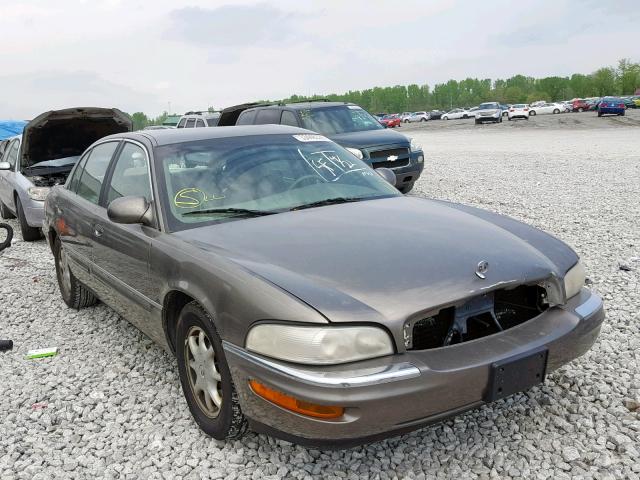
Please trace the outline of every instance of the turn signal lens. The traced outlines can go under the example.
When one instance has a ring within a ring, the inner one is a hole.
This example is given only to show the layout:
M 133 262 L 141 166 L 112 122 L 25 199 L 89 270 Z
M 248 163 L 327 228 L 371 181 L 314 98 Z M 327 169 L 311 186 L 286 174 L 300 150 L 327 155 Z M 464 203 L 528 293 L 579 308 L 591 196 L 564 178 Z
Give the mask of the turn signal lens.
M 255 380 L 250 380 L 249 383 L 252 390 L 259 396 L 285 409 L 307 416 L 324 419 L 332 419 L 341 417 L 344 413 L 344 407 L 318 405 L 307 402 L 279 392 L 272 389 Z

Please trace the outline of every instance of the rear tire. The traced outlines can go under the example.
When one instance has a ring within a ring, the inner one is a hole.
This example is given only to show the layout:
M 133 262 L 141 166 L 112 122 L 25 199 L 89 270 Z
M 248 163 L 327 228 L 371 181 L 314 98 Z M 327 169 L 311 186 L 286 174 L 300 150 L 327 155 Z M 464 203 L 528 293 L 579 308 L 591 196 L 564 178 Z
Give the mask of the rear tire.
M 421 121 L 422 122 L 426 122 L 427 120 L 425 118 L 421 118 L 420 122 Z
M 211 317 L 195 300 L 185 306 L 179 316 L 176 335 L 176 354 L 180 379 L 184 395 L 194 419 L 200 428 L 209 435 L 219 440 L 239 438 L 248 430 L 248 423 L 241 410 L 238 397 L 224 353 L 221 341 Z
M 558 114 L 561 112 L 557 109 L 555 109 L 554 111 L 553 109 L 553 114 Z
M 0 200 L 0 217 L 7 220 L 16 218 L 15 217 L 15 215 L 9 211 L 8 207 L 6 207 Z
M 625 112 L 623 110 L 623 112 L 618 115 L 622 116 L 625 116 Z
M 584 110 L 581 106 L 577 111 L 580 113 L 582 113 Z
M 55 263 L 56 275 L 61 295 L 64 301 L 70 308 L 79 309 L 91 306 L 97 303 L 97 299 L 94 294 L 78 281 L 71 271 L 66 254 L 64 251 L 59 238 L 56 237 L 53 250 Z
M 19 196 L 16 196 L 15 200 L 17 216 L 20 224 L 22 236 L 24 241 L 29 242 L 35 241 L 40 239 L 42 235 L 41 229 L 34 227 L 29 226 L 26 219 L 23 208 L 21 204 Z

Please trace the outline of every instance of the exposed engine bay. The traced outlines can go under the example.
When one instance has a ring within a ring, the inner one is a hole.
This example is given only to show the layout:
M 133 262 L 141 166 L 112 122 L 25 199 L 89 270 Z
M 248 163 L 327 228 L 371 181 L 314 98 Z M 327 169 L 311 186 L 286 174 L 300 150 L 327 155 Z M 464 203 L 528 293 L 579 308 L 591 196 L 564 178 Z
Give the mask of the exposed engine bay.
M 537 285 L 522 285 L 510 290 L 499 290 L 474 297 L 457 306 L 446 307 L 424 318 L 405 324 L 404 334 L 405 344 L 408 350 L 419 350 L 445 347 L 473 340 L 494 334 L 514 327 L 534 318 L 546 310 L 549 306 L 546 289 Z
M 59 172 L 49 175 L 42 175 L 27 177 L 36 187 L 53 187 L 59 185 L 64 185 L 66 181 L 70 171 L 68 171 L 63 173 Z

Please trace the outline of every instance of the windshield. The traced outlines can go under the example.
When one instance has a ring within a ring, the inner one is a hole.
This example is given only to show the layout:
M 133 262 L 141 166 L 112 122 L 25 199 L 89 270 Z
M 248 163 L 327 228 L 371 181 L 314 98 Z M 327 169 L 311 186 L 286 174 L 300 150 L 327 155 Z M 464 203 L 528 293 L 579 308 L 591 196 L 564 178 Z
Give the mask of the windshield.
M 302 134 L 298 135 L 262 135 L 212 139 L 168 145 L 156 148 L 156 157 L 159 162 L 160 191 L 170 230 L 175 231 L 208 224 L 230 221 L 265 214 L 280 213 L 320 202 L 337 203 L 400 196 L 399 192 L 375 173 L 371 168 L 338 145 L 319 135 Z
M 498 104 L 492 103 L 484 103 L 479 105 L 478 109 L 482 110 L 487 109 L 498 109 L 500 108 Z
M 308 109 L 304 109 L 299 112 L 301 116 L 304 128 L 326 135 L 382 129 L 384 128 L 376 119 L 360 107 L 353 105 L 340 106 Z

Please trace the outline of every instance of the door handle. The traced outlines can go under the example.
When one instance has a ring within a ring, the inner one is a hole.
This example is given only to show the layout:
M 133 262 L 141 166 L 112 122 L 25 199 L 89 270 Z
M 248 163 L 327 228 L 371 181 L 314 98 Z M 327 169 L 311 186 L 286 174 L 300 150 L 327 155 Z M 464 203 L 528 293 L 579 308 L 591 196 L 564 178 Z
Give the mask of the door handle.
M 100 237 L 102 236 L 104 232 L 104 228 L 100 225 L 94 225 L 94 232 L 93 232 L 95 237 Z

